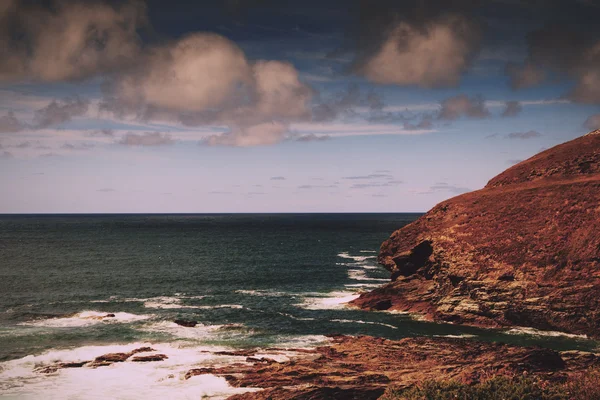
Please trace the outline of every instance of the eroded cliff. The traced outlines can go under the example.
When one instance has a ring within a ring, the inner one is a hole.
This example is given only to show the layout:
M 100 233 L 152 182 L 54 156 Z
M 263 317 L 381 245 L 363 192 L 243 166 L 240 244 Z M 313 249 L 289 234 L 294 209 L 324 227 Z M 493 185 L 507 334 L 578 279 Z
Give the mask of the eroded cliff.
M 600 337 L 600 143 L 600 130 L 545 151 L 507 170 L 490 181 L 484 189 L 455 197 L 439 204 L 415 222 L 395 232 L 382 245 L 378 261 L 392 273 L 392 282 L 360 297 L 352 303 L 364 309 L 387 309 L 421 313 L 428 319 L 489 327 L 524 326 L 582 334 Z

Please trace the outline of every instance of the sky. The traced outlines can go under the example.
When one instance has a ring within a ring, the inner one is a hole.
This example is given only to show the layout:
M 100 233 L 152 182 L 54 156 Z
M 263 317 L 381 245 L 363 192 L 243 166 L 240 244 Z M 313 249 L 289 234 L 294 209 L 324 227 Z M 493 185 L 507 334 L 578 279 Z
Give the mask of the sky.
M 600 1 L 432 0 L 322 0 L 318 1 L 264 0 L 185 1 L 133 0 L 0 0 L 0 213 L 193 213 L 272 212 L 423 212 L 447 198 L 481 188 L 495 175 L 539 152 L 600 127 Z

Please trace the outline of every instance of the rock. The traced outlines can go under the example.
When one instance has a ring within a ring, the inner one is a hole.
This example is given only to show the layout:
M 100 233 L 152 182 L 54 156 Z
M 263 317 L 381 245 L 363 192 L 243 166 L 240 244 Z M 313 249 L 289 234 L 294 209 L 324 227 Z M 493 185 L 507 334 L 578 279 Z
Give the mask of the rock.
M 186 380 L 192 378 L 190 377 L 206 374 L 213 374 L 214 370 L 214 368 L 197 368 L 189 370 L 185 375 Z
M 213 354 L 218 355 L 235 356 L 239 356 L 250 357 L 255 355 L 257 351 L 256 349 L 252 349 L 250 350 L 243 350 L 225 351 L 221 351 L 213 352 Z
M 392 303 L 391 300 L 387 299 L 386 300 L 382 300 L 377 302 L 373 307 L 376 310 L 381 311 L 390 309 L 392 307 Z
M 78 368 L 82 367 L 87 364 L 91 362 L 89 361 L 81 361 L 77 362 L 72 362 L 58 363 L 53 365 L 47 366 L 42 367 L 35 370 L 37 372 L 43 373 L 45 374 L 57 372 L 58 370 L 66 368 Z
M 264 357 L 259 358 L 255 357 L 247 357 L 246 360 L 246 362 L 257 363 L 270 364 L 277 363 L 279 362 L 273 359 Z
M 162 361 L 169 358 L 164 354 L 151 354 L 153 355 L 141 356 L 137 356 L 132 358 L 131 361 L 134 362 L 145 362 Z
M 351 337 L 338 335 L 332 338 L 332 345 L 316 348 L 319 357 L 300 357 L 279 363 L 234 364 L 223 367 L 192 369 L 186 375 L 186 380 L 195 375 L 210 374 L 224 377 L 233 387 L 262 388 L 266 390 L 236 395 L 229 399 L 362 399 L 379 398 L 387 386 L 400 387 L 409 387 L 427 380 L 453 380 L 468 384 L 480 383 L 497 376 L 509 377 L 526 374 L 542 381 L 554 381 L 563 380 L 600 362 L 595 354 L 580 352 L 568 352 L 562 353 L 538 347 L 522 347 L 504 344 L 452 338 L 408 338 L 397 341 L 365 336 Z
M 194 327 L 199 323 L 196 321 L 182 319 L 177 319 L 173 322 L 181 326 L 188 327 Z
M 131 352 L 128 353 L 131 355 L 139 353 L 148 352 L 152 352 L 156 351 L 156 350 L 150 347 L 143 347 L 132 350 Z
M 123 362 L 127 360 L 131 355 L 130 353 L 109 353 L 95 358 L 94 363 L 100 363 L 107 362 L 111 363 L 118 362 Z
M 114 318 L 115 316 L 115 314 L 111 313 L 107 314 L 103 317 L 106 318 Z
M 364 309 L 379 310 L 391 303 L 389 309 L 417 313 L 430 320 L 489 327 L 524 326 L 600 337 L 600 207 L 600 134 L 587 135 L 545 151 L 509 169 L 491 180 L 484 189 L 464 194 L 440 203 L 416 221 L 395 232 L 383 243 L 377 260 L 390 271 L 393 282 L 361 296 L 351 304 Z

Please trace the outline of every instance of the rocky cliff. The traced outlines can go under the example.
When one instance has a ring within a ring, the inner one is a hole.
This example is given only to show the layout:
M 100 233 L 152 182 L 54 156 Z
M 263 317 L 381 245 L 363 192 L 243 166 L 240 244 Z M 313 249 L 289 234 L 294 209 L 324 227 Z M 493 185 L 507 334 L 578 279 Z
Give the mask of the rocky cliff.
M 579 138 L 552 148 L 514 166 L 491 180 L 484 189 L 466 194 L 444 201 L 413 223 L 395 232 L 382 245 L 378 260 L 392 273 L 392 282 L 356 299 L 353 304 L 365 309 L 389 309 L 420 313 L 432 320 L 491 327 L 524 326 L 600 337 L 600 129 Z

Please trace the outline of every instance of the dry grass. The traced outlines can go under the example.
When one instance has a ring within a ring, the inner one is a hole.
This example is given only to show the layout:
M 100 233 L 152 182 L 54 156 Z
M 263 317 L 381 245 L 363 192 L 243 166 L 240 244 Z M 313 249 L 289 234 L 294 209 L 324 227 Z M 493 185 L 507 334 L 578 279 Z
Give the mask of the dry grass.
M 495 377 L 479 384 L 469 385 L 454 381 L 427 381 L 415 387 L 407 389 L 399 389 L 389 388 L 381 399 L 386 400 L 600 400 L 600 371 L 596 370 L 589 371 L 571 376 L 565 383 L 553 383 L 533 377 Z

